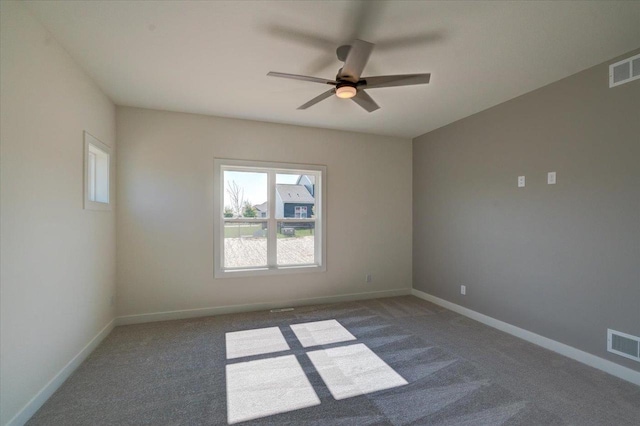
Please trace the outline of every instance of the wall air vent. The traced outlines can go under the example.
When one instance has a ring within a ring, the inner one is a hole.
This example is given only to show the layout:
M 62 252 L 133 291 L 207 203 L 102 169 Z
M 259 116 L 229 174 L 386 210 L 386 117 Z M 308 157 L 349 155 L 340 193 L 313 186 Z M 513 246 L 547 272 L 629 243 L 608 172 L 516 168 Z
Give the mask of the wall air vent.
M 637 361 L 640 361 L 640 337 L 630 335 L 609 329 L 607 331 L 607 350 L 612 353 Z
M 640 78 L 640 54 L 634 56 L 615 63 L 609 66 L 609 81 L 610 87 L 614 87 Z

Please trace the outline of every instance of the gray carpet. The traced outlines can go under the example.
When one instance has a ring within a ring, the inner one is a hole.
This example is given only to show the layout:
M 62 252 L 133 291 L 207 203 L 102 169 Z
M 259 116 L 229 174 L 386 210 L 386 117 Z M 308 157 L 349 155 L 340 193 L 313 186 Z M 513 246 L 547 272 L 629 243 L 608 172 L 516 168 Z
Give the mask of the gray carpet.
M 284 313 L 258 312 L 117 327 L 94 352 L 29 421 L 28 425 L 220 425 L 227 424 L 227 407 L 225 366 L 232 363 L 270 358 L 281 355 L 295 355 L 320 401 L 319 405 L 260 418 L 242 424 L 369 425 L 562 425 L 638 425 L 640 421 L 640 388 L 414 297 L 408 296 L 347 303 L 305 307 Z M 363 343 L 407 381 L 407 385 L 340 400 L 334 398 L 306 354 L 311 348 L 303 348 L 291 329 L 289 324 L 335 319 L 356 337 L 357 341 L 324 345 L 320 349 Z M 291 350 L 274 354 L 254 355 L 244 359 L 226 359 L 225 332 L 278 326 Z

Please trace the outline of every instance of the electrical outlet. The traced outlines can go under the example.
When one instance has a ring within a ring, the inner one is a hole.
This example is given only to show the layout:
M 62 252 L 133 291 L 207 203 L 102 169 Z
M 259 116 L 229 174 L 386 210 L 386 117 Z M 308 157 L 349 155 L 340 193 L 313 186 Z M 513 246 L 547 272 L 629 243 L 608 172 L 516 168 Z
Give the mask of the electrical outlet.
M 519 176 L 518 179 L 518 187 L 525 187 L 525 176 Z
M 371 274 L 367 274 L 366 277 L 366 283 L 372 283 L 372 276 Z
M 465 285 L 461 285 L 460 291 L 461 295 L 466 295 L 466 287 Z
M 556 184 L 556 172 L 548 172 L 547 181 L 547 182 L 550 186 L 552 184 Z

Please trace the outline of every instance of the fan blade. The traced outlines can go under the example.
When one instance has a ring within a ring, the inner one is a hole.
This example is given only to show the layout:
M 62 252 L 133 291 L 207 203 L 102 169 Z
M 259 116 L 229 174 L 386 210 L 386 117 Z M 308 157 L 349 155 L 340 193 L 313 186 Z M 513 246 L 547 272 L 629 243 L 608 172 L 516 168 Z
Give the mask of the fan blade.
M 340 73 L 340 77 L 353 82 L 357 82 L 360 78 L 362 72 L 368 61 L 370 55 L 374 47 L 374 44 L 361 40 L 355 40 L 352 44 L 343 67 Z
M 321 55 L 312 61 L 309 65 L 304 68 L 305 72 L 312 74 L 316 74 L 321 73 L 331 67 L 333 68 L 338 66 L 339 63 L 334 56 L 328 55 Z
M 360 37 L 368 37 L 374 29 L 382 26 L 381 18 L 387 6 L 387 2 L 383 1 L 359 1 L 355 2 L 350 2 L 350 10 L 344 15 L 345 19 L 342 27 L 351 29 L 349 36 L 346 40 L 351 41 Z
M 303 110 L 308 108 L 331 96 L 335 93 L 335 89 L 331 89 L 327 91 L 314 98 L 306 103 L 297 108 L 299 110 Z
M 266 32 L 287 42 L 313 48 L 323 52 L 320 56 L 304 68 L 305 72 L 312 74 L 317 74 L 332 65 L 338 65 L 334 55 L 328 53 L 333 50 L 338 42 L 337 40 L 332 40 L 323 36 L 297 29 L 274 24 L 266 27 Z
M 291 27 L 287 27 L 275 24 L 267 27 L 266 29 L 268 33 L 288 42 L 300 44 L 322 50 L 330 51 L 335 48 L 337 41 L 324 37 L 324 36 L 301 30 Z
M 365 86 L 367 89 L 388 87 L 403 86 L 423 84 L 428 84 L 430 80 L 430 73 L 418 74 L 394 75 L 380 76 L 366 77 L 362 79 L 366 82 Z
M 362 90 L 358 90 L 356 96 L 351 99 L 363 108 L 369 112 L 372 112 L 380 108 L 376 103 L 367 93 Z
M 336 56 L 340 62 L 345 62 L 351 47 L 350 45 L 341 45 L 343 46 L 339 46 L 336 50 Z
M 324 84 L 336 85 L 337 83 L 336 81 L 319 78 L 315 77 L 284 73 L 276 72 L 270 72 L 266 75 L 268 76 L 286 78 L 305 81 L 314 82 Z
M 432 31 L 426 33 L 395 37 L 384 40 L 378 40 L 376 44 L 376 51 L 385 51 L 413 47 L 441 41 L 446 38 L 443 31 Z

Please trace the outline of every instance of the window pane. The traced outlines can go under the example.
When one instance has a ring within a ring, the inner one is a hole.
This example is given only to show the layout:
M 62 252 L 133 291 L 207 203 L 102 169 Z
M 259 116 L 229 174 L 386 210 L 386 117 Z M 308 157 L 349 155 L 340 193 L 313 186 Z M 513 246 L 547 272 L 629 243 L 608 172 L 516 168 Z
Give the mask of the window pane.
M 242 223 L 224 223 L 224 268 L 253 267 L 267 266 L 267 222 L 246 222 Z
M 309 218 L 314 217 L 315 195 L 315 175 L 311 174 L 300 174 L 278 173 L 276 176 L 276 218 Z
M 95 169 L 96 182 L 95 191 L 95 201 L 105 203 L 109 203 L 109 159 L 108 154 L 102 152 L 96 156 Z
M 223 217 L 261 217 L 265 218 L 268 217 L 267 190 L 267 173 L 261 172 L 224 171 L 224 198 Z
M 88 155 L 88 184 L 87 182 L 88 188 L 88 197 L 90 201 L 96 201 L 96 156 L 94 152 L 89 152 Z
M 89 166 L 89 200 L 98 202 L 107 203 L 109 202 L 109 154 L 103 151 L 92 144 L 89 144 L 89 154 L 88 158 Z
M 278 265 L 290 265 L 315 264 L 315 222 L 278 222 L 277 227 L 277 261 Z

